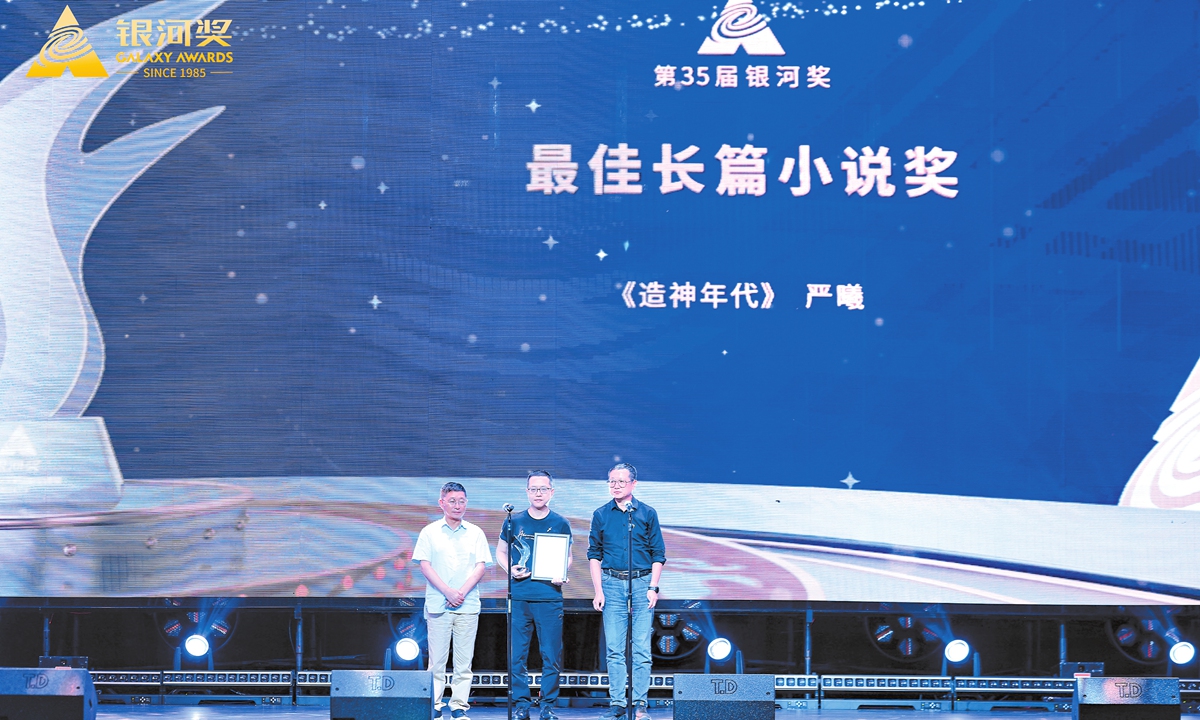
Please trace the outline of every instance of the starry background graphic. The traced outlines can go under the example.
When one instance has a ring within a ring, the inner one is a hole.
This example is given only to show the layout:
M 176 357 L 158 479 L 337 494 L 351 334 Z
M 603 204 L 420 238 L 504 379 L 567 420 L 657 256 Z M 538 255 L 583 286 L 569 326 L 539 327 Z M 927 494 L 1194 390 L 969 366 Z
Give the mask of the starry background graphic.
M 620 456 L 649 479 L 835 486 L 851 472 L 866 489 L 1114 503 L 1200 353 L 1200 292 L 1196 11 L 1190 4 L 1154 2 L 759 3 L 787 55 L 780 58 L 698 56 L 719 6 L 692 2 L 614 2 L 228 2 L 211 16 L 234 19 L 234 74 L 194 80 L 133 78 L 108 104 L 87 135 L 86 151 L 158 120 L 217 104 L 228 110 L 135 181 L 95 228 L 85 260 L 85 281 L 107 342 L 107 371 L 88 414 L 104 416 L 127 478 L 380 475 L 511 476 L 542 466 L 568 477 L 599 477 Z M 770 283 L 778 296 L 771 310 L 626 308 L 619 292 L 629 282 Z M 0 63 L 6 73 L 39 51 L 62 3 L 0 2 Z M 957 151 L 958 198 L 905 197 L 903 153 L 918 144 Z M 599 143 L 640 149 L 643 195 L 594 196 L 586 163 Z M 719 197 L 717 149 L 749 143 L 768 148 L 765 197 Z M 842 147 L 890 147 L 895 197 L 845 195 Z M 574 196 L 525 192 L 534 143 L 569 143 L 580 167 Z M 660 195 L 654 171 L 662 143 L 699 146 L 704 192 Z M 740 88 L 654 88 L 654 66 L 738 65 Z M 836 182 L 794 198 L 776 176 L 802 142 L 829 163 Z M 866 310 L 849 311 L 824 298 L 805 310 L 806 283 L 862 283 Z M 775 88 L 776 64 L 829 66 L 831 89 Z M 76 2 L 72 8 L 84 28 L 144 3 Z M 749 64 L 770 66 L 772 87 L 746 88 Z

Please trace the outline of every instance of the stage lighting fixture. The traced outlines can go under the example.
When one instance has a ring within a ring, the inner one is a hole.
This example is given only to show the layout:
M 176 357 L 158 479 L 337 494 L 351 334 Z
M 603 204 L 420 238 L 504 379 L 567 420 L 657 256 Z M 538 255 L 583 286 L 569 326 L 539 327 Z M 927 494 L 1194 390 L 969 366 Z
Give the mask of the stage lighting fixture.
M 397 641 L 394 647 L 394 651 L 398 659 L 404 662 L 410 662 L 417 659 L 420 653 L 420 647 L 417 641 L 411 638 L 406 637 Z
M 727 639 L 718 637 L 710 642 L 707 649 L 707 653 L 710 658 L 715 661 L 724 661 L 729 657 L 733 649 L 731 642 Z
M 1122 647 L 1131 647 L 1138 641 L 1138 631 L 1132 624 L 1126 623 L 1119 626 L 1114 632 L 1114 636 L 1118 644 Z
M 1191 662 L 1195 657 L 1195 648 L 1193 644 L 1186 641 L 1176 643 L 1172 646 L 1169 652 L 1169 658 L 1171 662 L 1177 665 L 1185 665 Z
M 876 641 L 881 644 L 888 643 L 892 640 L 895 635 L 895 631 L 890 625 L 884 624 L 877 624 L 873 634 Z
M 891 660 L 902 662 L 912 662 L 925 658 L 943 648 L 942 635 L 937 618 L 925 617 L 908 614 L 872 616 L 865 618 L 865 629 L 874 647 Z
M 1107 628 L 1110 640 L 1119 652 L 1130 660 L 1143 665 L 1156 665 L 1169 659 L 1169 654 L 1183 639 L 1180 635 L 1178 629 L 1169 622 L 1153 618 L 1142 618 L 1126 616 L 1107 620 Z
M 730 640 L 722 637 L 717 637 L 708 644 L 705 658 L 704 669 L 705 674 L 717 672 L 744 674 L 744 657 L 742 652 L 736 649 Z
M 702 653 L 706 649 L 707 641 L 697 621 L 691 619 L 687 616 L 676 612 L 656 613 L 652 629 L 651 646 L 652 658 L 655 663 L 669 663 L 678 664 L 698 651 Z
M 194 657 L 201 657 L 205 655 L 209 652 L 210 646 L 209 641 L 204 637 L 200 635 L 191 635 L 184 641 L 184 648 L 188 654 Z
M 1161 646 L 1158 640 L 1150 639 L 1142 643 L 1138 648 L 1138 652 L 1141 659 L 1146 662 L 1151 662 L 1159 660 L 1161 653 Z
M 959 639 L 955 639 L 948 643 L 945 648 L 944 653 L 946 660 L 955 664 L 963 662 L 970 656 L 970 646 L 965 640 Z

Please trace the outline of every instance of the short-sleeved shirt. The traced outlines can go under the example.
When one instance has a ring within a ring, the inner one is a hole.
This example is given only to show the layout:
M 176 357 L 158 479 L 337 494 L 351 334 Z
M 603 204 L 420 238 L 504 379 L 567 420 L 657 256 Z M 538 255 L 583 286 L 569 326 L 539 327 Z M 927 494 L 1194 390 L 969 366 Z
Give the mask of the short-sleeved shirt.
M 602 567 L 622 571 L 629 567 L 627 529 L 628 525 L 626 513 L 618 506 L 614 499 L 594 510 L 590 530 L 588 558 L 601 561 Z M 652 563 L 666 563 L 665 544 L 657 513 L 653 507 L 634 498 L 630 499 L 634 524 L 632 570 L 652 570 Z
M 413 562 L 429 561 L 437 575 L 448 585 L 453 588 L 461 587 L 479 562 L 492 565 L 492 555 L 484 532 L 477 526 L 464 520 L 457 529 L 450 528 L 444 517 L 422 528 L 416 542 L 412 557 Z M 470 590 L 461 606 L 449 609 L 444 595 L 431 583 L 426 583 L 425 608 L 430 615 L 446 612 L 469 614 L 481 612 L 481 605 L 478 583 Z
M 534 536 L 539 533 L 566 534 L 571 537 L 571 528 L 568 520 L 561 515 L 552 511 L 543 519 L 534 519 L 527 510 L 512 516 L 513 525 L 511 545 L 509 549 L 509 557 L 513 564 L 522 565 L 531 570 L 533 565 Z M 512 596 L 514 600 L 529 601 L 562 601 L 562 589 L 548 581 L 525 578 L 512 581 Z M 500 534 L 500 541 L 508 542 L 508 519 L 504 520 Z

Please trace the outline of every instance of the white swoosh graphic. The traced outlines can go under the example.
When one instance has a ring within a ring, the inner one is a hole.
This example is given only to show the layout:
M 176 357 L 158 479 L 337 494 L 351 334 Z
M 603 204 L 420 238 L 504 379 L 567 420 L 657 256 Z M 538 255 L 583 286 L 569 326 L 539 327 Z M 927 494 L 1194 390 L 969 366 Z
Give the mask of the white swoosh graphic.
M 6 172 L 0 179 L 0 308 L 4 321 L 0 366 L 0 418 L 39 419 L 81 416 L 97 390 L 104 365 L 104 342 L 82 282 L 82 260 L 88 237 L 107 209 L 133 181 L 165 154 L 225 110 L 220 106 L 169 119 L 125 136 L 87 154 L 81 151 L 86 130 L 107 102 L 132 75 L 111 75 L 115 70 L 134 70 L 141 65 L 115 63 L 115 55 L 120 49 L 115 23 L 130 16 L 199 19 L 221 5 L 225 0 L 163 0 L 86 29 L 85 34 L 110 74 L 108 78 L 74 78 L 68 69 L 61 78 L 25 78 L 33 58 L 20 66 L 0 82 L 0 157 L 5 159 Z
M 1139 507 L 1200 510 L 1200 361 L 1192 371 L 1170 409 L 1171 413 L 1162 423 L 1153 437 L 1156 443 L 1139 465 L 1128 482 L 1119 501 L 1120 505 Z

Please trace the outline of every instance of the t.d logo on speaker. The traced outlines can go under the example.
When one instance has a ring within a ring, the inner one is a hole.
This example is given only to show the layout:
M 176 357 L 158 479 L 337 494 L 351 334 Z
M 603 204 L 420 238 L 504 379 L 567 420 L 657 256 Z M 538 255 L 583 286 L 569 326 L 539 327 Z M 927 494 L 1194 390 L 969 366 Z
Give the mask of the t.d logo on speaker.
M 736 682 L 730 679 L 717 679 L 715 677 L 712 681 L 714 694 L 732 694 L 736 693 L 738 686 Z
M 44 673 L 37 673 L 35 674 L 26 674 L 25 676 L 27 689 L 41 689 L 47 687 L 49 683 L 49 677 Z
M 386 676 L 370 676 L 369 681 L 370 689 L 373 691 L 388 691 L 393 689 L 395 685 L 395 682 L 393 678 Z

